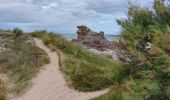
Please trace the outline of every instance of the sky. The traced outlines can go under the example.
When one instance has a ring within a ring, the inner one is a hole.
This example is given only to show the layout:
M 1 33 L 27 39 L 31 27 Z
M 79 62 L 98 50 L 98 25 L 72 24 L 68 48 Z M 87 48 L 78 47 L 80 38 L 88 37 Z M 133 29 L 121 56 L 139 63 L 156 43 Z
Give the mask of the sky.
M 75 33 L 78 25 L 85 25 L 97 32 L 102 31 L 104 31 L 106 35 L 107 34 L 119 34 L 121 29 L 119 25 L 116 23 L 116 19 L 122 19 L 126 18 L 127 13 L 128 1 L 129 1 L 136 4 L 148 7 L 151 6 L 152 0 L 0 0 L 0 28 L 3 29 L 12 29 L 16 27 L 18 27 L 28 32 L 38 30 L 46 29 L 50 31 L 61 33 L 69 33 L 67 34 Z

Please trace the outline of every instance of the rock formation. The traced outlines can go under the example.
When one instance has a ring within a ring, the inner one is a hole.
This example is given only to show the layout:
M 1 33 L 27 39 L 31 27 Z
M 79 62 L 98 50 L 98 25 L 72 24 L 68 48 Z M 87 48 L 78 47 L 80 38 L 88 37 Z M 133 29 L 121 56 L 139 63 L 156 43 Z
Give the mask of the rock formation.
M 104 33 L 103 31 L 99 32 L 99 33 L 92 31 L 87 27 L 83 25 L 81 26 L 77 26 L 78 30 L 77 31 L 77 39 L 76 39 L 72 41 L 80 43 L 90 48 L 93 48 L 98 50 L 103 51 L 107 49 L 112 49 L 113 47 L 113 46 L 112 42 L 109 41 L 105 38 Z

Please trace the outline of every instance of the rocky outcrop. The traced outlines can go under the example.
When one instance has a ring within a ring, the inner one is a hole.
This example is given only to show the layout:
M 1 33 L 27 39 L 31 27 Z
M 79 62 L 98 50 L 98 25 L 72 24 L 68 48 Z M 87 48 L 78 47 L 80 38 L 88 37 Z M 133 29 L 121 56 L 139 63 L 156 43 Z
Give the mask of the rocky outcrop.
M 107 49 L 113 49 L 114 45 L 113 47 L 113 43 L 107 40 L 104 35 L 104 32 L 102 31 L 98 33 L 93 31 L 87 27 L 83 25 L 81 26 L 77 26 L 78 30 L 77 31 L 77 39 L 75 39 L 72 41 L 80 43 L 90 48 L 96 49 L 102 51 L 106 50 Z

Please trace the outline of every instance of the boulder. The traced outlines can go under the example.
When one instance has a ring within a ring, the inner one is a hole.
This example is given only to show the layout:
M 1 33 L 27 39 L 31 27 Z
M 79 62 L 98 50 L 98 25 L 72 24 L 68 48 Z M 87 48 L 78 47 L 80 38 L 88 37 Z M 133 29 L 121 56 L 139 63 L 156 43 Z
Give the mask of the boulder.
M 113 49 L 114 47 L 112 42 L 107 40 L 104 35 L 104 32 L 102 31 L 98 33 L 99 32 L 95 32 L 91 30 L 91 29 L 86 26 L 82 25 L 83 26 L 77 26 L 78 30 L 77 31 L 77 39 L 74 39 L 73 42 L 77 42 L 82 44 L 86 46 L 87 47 L 95 49 L 102 51 L 106 50 L 107 49 Z

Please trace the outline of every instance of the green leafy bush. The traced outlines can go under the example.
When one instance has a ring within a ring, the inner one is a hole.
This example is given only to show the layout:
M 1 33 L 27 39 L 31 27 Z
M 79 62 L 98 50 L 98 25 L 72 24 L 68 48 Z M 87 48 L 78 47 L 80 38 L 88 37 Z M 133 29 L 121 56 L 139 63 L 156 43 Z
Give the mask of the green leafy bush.
M 169 0 L 166 6 L 165 4 L 165 0 L 154 0 L 152 9 L 148 8 L 143 8 L 139 6 L 130 5 L 128 13 L 128 19 L 123 20 L 119 20 L 116 22 L 121 25 L 122 29 L 123 42 L 120 42 L 120 47 L 125 50 L 130 60 L 129 61 L 129 66 L 126 71 L 128 77 L 129 76 L 133 76 L 131 77 L 135 80 L 140 79 L 140 83 L 143 84 L 147 84 L 145 83 L 147 82 L 143 80 L 154 80 L 151 84 L 151 82 L 147 83 L 148 84 L 152 85 L 153 84 L 159 84 L 154 87 L 159 87 L 159 89 L 153 90 L 157 92 L 153 93 L 151 92 L 153 88 L 148 92 L 142 96 L 141 95 L 142 99 L 147 99 L 142 97 L 146 96 L 148 100 L 152 98 L 148 98 L 150 97 L 154 98 L 155 95 L 156 97 L 160 94 L 163 98 L 167 98 L 166 88 L 170 85 L 170 82 L 168 81 L 170 73 L 169 69 L 170 65 L 170 55 L 169 57 L 170 51 L 170 33 L 169 29 L 170 25 L 170 15 L 169 8 L 170 10 Z M 144 89 L 140 89 L 141 93 L 142 92 L 146 91 Z M 127 94 L 124 94 L 125 98 L 128 98 Z M 135 88 L 140 88 L 140 84 Z M 122 85 L 126 85 L 124 82 Z M 129 98 L 130 99 L 135 99 L 133 98 Z M 158 98 L 156 99 L 160 99 L 162 98 Z

